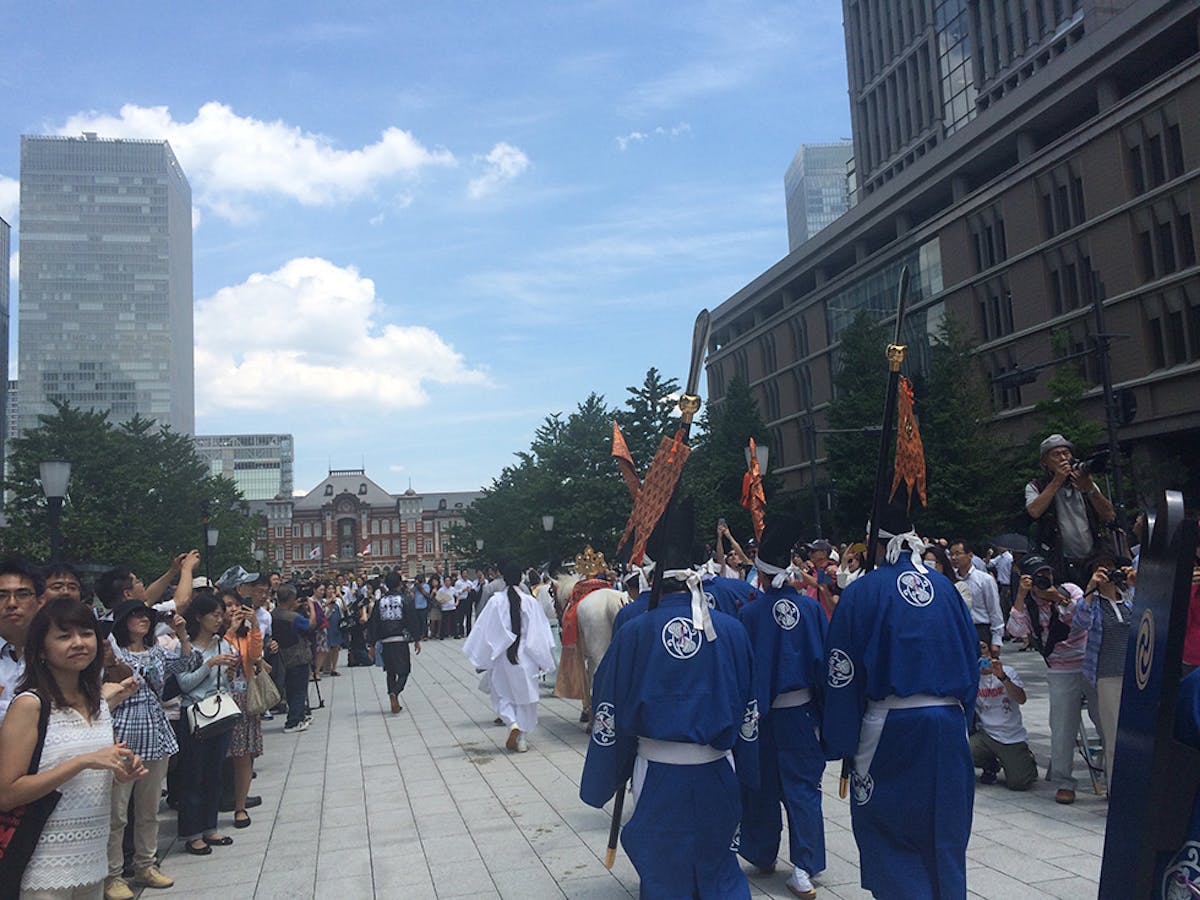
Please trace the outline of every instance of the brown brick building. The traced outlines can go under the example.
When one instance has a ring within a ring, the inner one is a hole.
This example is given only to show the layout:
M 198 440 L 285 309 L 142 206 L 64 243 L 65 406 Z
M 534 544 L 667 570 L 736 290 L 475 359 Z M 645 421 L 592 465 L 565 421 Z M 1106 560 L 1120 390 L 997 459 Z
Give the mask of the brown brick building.
M 1192 455 L 1200 442 L 1200 283 L 1193 209 L 1200 209 L 1200 4 L 1194 0 L 908 0 L 902 3 L 844 0 L 855 152 L 856 206 L 715 309 L 707 369 L 709 396 L 718 403 L 735 373 L 749 382 L 767 421 L 772 464 L 789 489 L 806 490 L 828 479 L 822 431 L 833 403 L 839 335 L 863 308 L 883 322 L 894 316 L 898 271 L 907 263 L 913 278 L 906 332 L 911 367 L 927 365 L 929 338 L 947 313 L 974 328 L 984 369 L 993 378 L 1052 360 L 1051 332 L 1065 332 L 1072 352 L 1096 347 L 1098 306 L 1111 342 L 1112 382 L 1137 397 L 1137 417 L 1119 430 L 1119 441 L 1145 464 L 1173 455 Z M 992 381 L 998 419 L 1015 442 L 1031 431 L 1033 405 L 1045 395 L 1044 379 L 1021 385 Z M 1083 355 L 1089 414 L 1102 423 L 1106 416 L 1097 355 Z
M 402 494 L 391 494 L 369 478 L 362 469 L 331 470 L 326 478 L 302 497 L 279 497 L 254 506 L 267 523 L 259 535 L 264 551 L 264 563 L 282 571 L 311 571 L 334 568 L 384 572 L 398 567 L 407 576 L 458 565 L 459 561 L 448 549 L 449 530 L 463 523 L 462 514 L 479 495 L 476 491 L 420 494 L 410 488 Z

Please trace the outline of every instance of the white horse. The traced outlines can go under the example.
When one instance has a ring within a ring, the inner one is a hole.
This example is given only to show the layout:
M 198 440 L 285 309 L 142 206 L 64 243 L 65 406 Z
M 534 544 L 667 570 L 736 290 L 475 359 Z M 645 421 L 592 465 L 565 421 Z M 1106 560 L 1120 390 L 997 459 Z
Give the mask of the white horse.
M 619 610 L 630 602 L 629 596 L 623 591 L 610 588 L 600 588 L 589 593 L 580 600 L 576 610 L 578 633 L 577 653 L 582 657 L 584 666 L 583 693 L 583 711 L 590 711 L 592 687 L 596 671 L 612 640 L 613 623 Z M 564 607 L 569 600 L 573 588 L 582 579 L 573 575 L 565 575 L 555 579 L 555 589 L 560 607 Z

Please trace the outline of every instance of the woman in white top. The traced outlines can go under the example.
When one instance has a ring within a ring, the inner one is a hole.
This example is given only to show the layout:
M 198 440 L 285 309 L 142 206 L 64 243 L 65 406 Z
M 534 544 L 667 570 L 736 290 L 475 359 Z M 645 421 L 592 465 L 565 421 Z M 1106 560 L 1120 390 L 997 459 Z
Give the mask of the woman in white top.
M 21 881 L 21 897 L 36 900 L 55 898 L 101 898 L 107 869 L 107 844 L 110 825 L 110 797 L 114 778 L 123 783 L 147 774 L 140 758 L 121 743 L 114 743 L 111 709 L 137 689 L 133 677 L 118 685 L 101 686 L 96 619 L 80 601 L 65 597 L 49 600 L 33 618 L 25 648 L 26 670 L 0 732 L 0 809 L 10 810 L 58 790 L 62 794 L 41 835 Z M 28 773 L 37 742 L 43 703 L 50 705 L 45 739 L 37 774 Z

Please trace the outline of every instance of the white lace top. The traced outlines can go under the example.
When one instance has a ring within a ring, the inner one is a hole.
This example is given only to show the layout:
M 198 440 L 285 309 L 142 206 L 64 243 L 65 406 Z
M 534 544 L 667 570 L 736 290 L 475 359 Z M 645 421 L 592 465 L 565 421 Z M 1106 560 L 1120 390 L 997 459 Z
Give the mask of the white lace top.
M 107 844 L 110 828 L 112 776 L 110 771 L 87 769 L 58 788 L 62 796 L 47 822 L 24 874 L 21 884 L 22 890 L 48 890 L 82 886 L 102 881 L 108 873 Z M 53 708 L 49 717 L 46 739 L 38 771 L 44 771 L 73 757 L 109 746 L 114 743 L 112 720 L 107 703 L 102 701 L 99 713 L 90 724 L 77 710 Z

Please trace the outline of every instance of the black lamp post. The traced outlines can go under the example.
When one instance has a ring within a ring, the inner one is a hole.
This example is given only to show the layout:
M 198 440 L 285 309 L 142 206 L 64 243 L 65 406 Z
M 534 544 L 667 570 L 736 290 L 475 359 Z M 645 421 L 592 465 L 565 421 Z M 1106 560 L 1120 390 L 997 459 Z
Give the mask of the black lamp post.
M 542 525 L 543 529 L 546 534 L 547 556 L 547 565 L 550 570 L 554 569 L 552 558 L 553 554 L 552 547 L 552 533 L 554 526 L 554 515 L 542 515 Z
M 206 577 L 211 582 L 211 560 L 218 542 L 219 536 L 219 529 L 211 525 L 206 525 L 205 533 L 206 539 L 206 552 L 205 557 Z
M 42 489 L 47 500 L 49 517 L 50 561 L 57 561 L 61 550 L 61 533 L 60 528 L 62 507 L 70 477 L 71 463 L 66 461 L 43 461 L 39 465 Z

